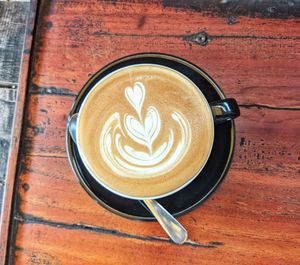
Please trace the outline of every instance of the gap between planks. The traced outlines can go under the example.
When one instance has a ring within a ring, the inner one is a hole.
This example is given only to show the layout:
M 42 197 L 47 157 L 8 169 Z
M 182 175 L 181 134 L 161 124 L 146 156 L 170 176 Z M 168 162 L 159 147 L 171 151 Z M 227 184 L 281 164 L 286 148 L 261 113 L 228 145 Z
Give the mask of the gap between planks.
M 112 229 L 108 229 L 104 227 L 101 227 L 90 225 L 78 223 L 79 224 L 72 224 L 54 221 L 44 219 L 40 217 L 22 213 L 23 214 L 17 214 L 14 218 L 15 222 L 26 224 L 37 224 L 51 226 L 59 229 L 78 230 L 86 231 L 94 233 L 103 234 L 107 234 L 113 236 L 139 240 L 142 241 L 153 241 L 160 242 L 168 244 L 177 245 L 168 238 L 151 236 L 145 236 L 127 233 Z M 188 240 L 182 245 L 189 246 L 197 248 L 216 248 L 225 244 L 222 242 L 217 242 L 213 241 L 208 243 L 201 243 L 189 240 Z
M 123 37 L 136 37 L 157 38 L 179 38 L 188 41 L 190 41 L 195 37 L 202 34 L 206 34 L 209 40 L 220 39 L 244 39 L 265 40 L 300 40 L 300 36 L 292 37 L 286 36 L 288 37 L 281 36 L 275 37 L 277 36 L 266 36 L 244 35 L 210 35 L 204 31 L 199 32 L 191 34 L 177 34 L 179 35 L 173 34 L 134 34 L 118 33 L 114 33 L 103 31 L 97 31 L 93 33 L 93 35 L 98 36 L 102 36 Z

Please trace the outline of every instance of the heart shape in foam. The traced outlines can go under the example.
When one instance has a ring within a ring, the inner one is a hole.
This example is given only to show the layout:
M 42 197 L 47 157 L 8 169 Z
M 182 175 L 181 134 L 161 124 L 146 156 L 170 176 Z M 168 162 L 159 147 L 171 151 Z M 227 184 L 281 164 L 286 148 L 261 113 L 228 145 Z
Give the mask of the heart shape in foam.
M 128 101 L 139 114 L 141 114 L 141 109 L 144 101 L 145 95 L 145 89 L 144 85 L 140 82 L 136 82 L 133 87 L 127 87 L 125 90 L 125 94 L 126 98 Z

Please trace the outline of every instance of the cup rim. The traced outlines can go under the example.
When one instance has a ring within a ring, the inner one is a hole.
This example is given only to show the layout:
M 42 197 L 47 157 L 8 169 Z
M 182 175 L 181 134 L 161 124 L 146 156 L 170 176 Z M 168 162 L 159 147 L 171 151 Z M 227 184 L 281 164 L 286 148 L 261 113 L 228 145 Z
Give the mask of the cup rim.
M 130 199 L 140 200 L 149 199 L 159 199 L 173 194 L 179 191 L 184 188 L 194 180 L 201 172 L 205 166 L 210 157 L 213 146 L 215 133 L 213 114 L 211 108 L 207 99 L 203 93 L 195 83 L 185 75 L 178 71 L 170 67 L 158 64 L 152 63 L 136 63 L 138 64 L 133 64 L 123 67 L 118 68 L 97 81 L 93 86 L 89 86 L 90 90 L 86 96 L 85 96 L 83 101 L 77 113 L 77 119 L 76 136 L 77 142 L 76 144 L 81 158 L 85 166 L 93 178 L 101 185 L 110 191 L 120 196 Z M 212 126 L 212 136 L 210 144 L 209 152 L 207 154 L 205 161 L 192 178 L 185 182 L 180 186 L 170 191 L 154 196 L 131 196 L 120 192 L 114 189 L 101 181 L 100 177 L 97 177 L 90 166 L 88 162 L 80 144 L 78 134 L 79 136 L 79 128 L 78 124 L 80 121 L 80 116 L 87 100 L 91 94 L 97 87 L 97 85 L 101 83 L 108 78 L 114 74 L 118 72 L 122 71 L 127 68 L 138 66 L 142 66 L 152 65 L 164 68 L 174 72 L 178 74 L 192 83 L 205 102 L 205 104 L 209 111 L 210 122 Z

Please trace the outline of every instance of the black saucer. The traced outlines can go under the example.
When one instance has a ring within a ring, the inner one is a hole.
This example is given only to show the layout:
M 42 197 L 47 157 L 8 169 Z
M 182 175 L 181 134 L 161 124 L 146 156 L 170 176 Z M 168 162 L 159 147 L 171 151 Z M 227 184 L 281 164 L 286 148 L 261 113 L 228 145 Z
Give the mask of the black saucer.
M 187 186 L 174 194 L 158 200 L 172 215 L 178 216 L 188 212 L 201 203 L 214 191 L 226 174 L 230 164 L 233 154 L 235 135 L 234 121 L 232 121 L 215 126 L 215 138 L 210 158 L 201 173 Z M 158 64 L 170 67 L 184 74 L 188 77 L 195 83 L 210 102 L 226 98 L 221 90 L 208 75 L 194 65 L 179 58 L 162 54 L 137 54 L 120 59 L 103 68 L 94 75 L 85 85 L 78 95 L 71 109 L 70 116 L 78 112 L 85 97 L 93 85 L 106 75 L 117 69 L 128 65 L 145 63 Z M 66 143 L 68 159 L 74 173 L 85 190 L 100 204 L 111 211 L 124 217 L 143 220 L 156 220 L 147 209 L 142 202 L 121 197 L 107 190 L 94 180 L 85 167 L 78 153 L 76 145 L 71 138 L 67 127 L 66 136 Z

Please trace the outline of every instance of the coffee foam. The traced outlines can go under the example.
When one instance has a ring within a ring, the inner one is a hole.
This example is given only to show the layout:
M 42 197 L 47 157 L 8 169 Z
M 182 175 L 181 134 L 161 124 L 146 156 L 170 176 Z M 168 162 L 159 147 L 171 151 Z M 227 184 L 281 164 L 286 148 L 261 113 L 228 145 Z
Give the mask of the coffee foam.
M 181 74 L 169 68 L 156 65 L 135 65 L 118 70 L 99 82 L 88 95 L 80 111 L 78 126 L 78 144 L 86 165 L 99 182 L 119 194 L 132 197 L 155 197 L 175 190 L 193 178 L 204 165 L 208 157 L 212 146 L 214 129 L 210 108 L 202 94 L 192 82 Z

